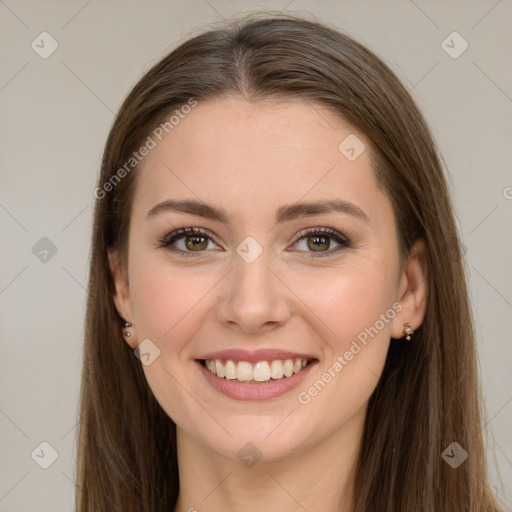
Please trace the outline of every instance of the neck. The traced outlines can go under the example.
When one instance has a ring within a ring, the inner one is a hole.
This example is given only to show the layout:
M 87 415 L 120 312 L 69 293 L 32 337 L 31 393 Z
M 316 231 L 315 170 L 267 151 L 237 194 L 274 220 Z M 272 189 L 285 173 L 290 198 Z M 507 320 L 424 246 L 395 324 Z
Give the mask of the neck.
M 364 422 L 365 410 L 351 419 L 351 424 L 338 429 L 319 443 L 298 449 L 284 458 L 271 460 L 262 459 L 248 468 L 240 461 L 222 457 L 178 427 L 177 432 L 180 490 L 175 512 L 201 512 L 205 510 L 213 512 L 233 512 L 242 510 L 249 512 L 265 510 L 341 512 L 351 512 L 353 508 L 353 480 Z

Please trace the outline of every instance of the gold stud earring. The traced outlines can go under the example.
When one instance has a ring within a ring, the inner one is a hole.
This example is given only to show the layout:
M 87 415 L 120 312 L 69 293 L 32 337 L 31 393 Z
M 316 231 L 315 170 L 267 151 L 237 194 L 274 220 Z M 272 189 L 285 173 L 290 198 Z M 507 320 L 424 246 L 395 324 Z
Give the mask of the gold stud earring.
M 411 323 L 405 321 L 404 326 L 405 339 L 409 341 L 414 333 L 413 329 L 411 327 Z

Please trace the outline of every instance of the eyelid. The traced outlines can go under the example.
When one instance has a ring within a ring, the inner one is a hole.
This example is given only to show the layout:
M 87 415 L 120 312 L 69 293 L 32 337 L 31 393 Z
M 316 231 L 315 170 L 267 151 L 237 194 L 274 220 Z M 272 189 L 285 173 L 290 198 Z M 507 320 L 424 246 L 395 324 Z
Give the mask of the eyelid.
M 169 233 L 159 240 L 159 246 L 177 254 L 188 256 L 198 256 L 202 253 L 206 253 L 206 251 L 184 251 L 172 246 L 173 243 L 182 238 L 195 235 L 203 236 L 210 240 L 217 245 L 220 245 L 216 236 L 207 230 L 202 228 L 190 227 L 186 227 L 182 226 L 182 228 L 176 229 Z
M 318 234 L 326 236 L 334 240 L 338 245 L 338 247 L 324 251 L 302 251 L 292 250 L 291 252 L 305 253 L 303 257 L 309 258 L 326 257 L 338 254 L 344 250 L 352 247 L 352 240 L 334 228 L 325 226 L 321 227 L 306 228 L 299 231 L 293 238 L 292 246 L 300 240 L 304 238 Z
M 337 230 L 333 228 L 326 226 L 321 227 L 305 228 L 301 230 L 293 237 L 292 241 L 295 242 L 306 236 L 319 233 L 329 236 L 333 238 L 337 238 L 344 242 L 348 244 L 350 242 L 349 238 L 344 235 Z
M 217 243 L 217 239 L 215 235 L 208 231 L 203 229 L 204 228 L 188 227 L 182 226 L 182 227 L 172 231 L 163 237 L 162 242 L 167 243 L 181 237 L 185 235 L 201 235 L 206 236 L 210 238 Z

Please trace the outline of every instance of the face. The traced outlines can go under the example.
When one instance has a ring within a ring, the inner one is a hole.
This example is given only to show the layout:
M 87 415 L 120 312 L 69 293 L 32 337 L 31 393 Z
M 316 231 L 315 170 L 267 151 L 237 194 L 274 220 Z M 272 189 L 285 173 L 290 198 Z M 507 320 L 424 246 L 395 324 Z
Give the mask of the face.
M 382 371 L 391 337 L 402 337 L 405 305 L 402 300 L 407 286 L 399 261 L 397 233 L 391 203 L 378 185 L 371 167 L 369 143 L 340 117 L 299 99 L 265 104 L 230 98 L 200 102 L 149 152 L 138 171 L 136 189 L 132 204 L 127 275 L 116 272 L 116 306 L 133 323 L 132 337 L 126 339 L 133 349 L 143 341 L 146 378 L 157 400 L 182 432 L 221 455 L 233 458 L 244 444 L 251 441 L 266 458 L 281 457 L 316 444 L 336 432 L 348 431 L 364 414 L 366 405 Z

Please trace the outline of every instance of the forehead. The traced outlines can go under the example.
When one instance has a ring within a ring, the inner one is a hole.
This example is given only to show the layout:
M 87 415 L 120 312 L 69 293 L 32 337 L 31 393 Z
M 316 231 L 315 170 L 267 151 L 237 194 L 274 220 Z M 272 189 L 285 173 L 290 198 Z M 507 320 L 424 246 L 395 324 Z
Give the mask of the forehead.
M 377 184 L 371 164 L 368 142 L 341 117 L 319 104 L 297 98 L 278 101 L 250 102 L 236 97 L 201 101 L 187 114 L 182 117 L 145 158 L 138 170 L 135 205 L 149 209 L 152 205 L 170 198 L 195 198 L 211 204 L 222 205 L 223 209 L 238 208 L 241 215 L 254 215 L 267 205 L 272 208 L 302 199 L 337 198 L 378 206 L 375 202 L 385 200 Z

